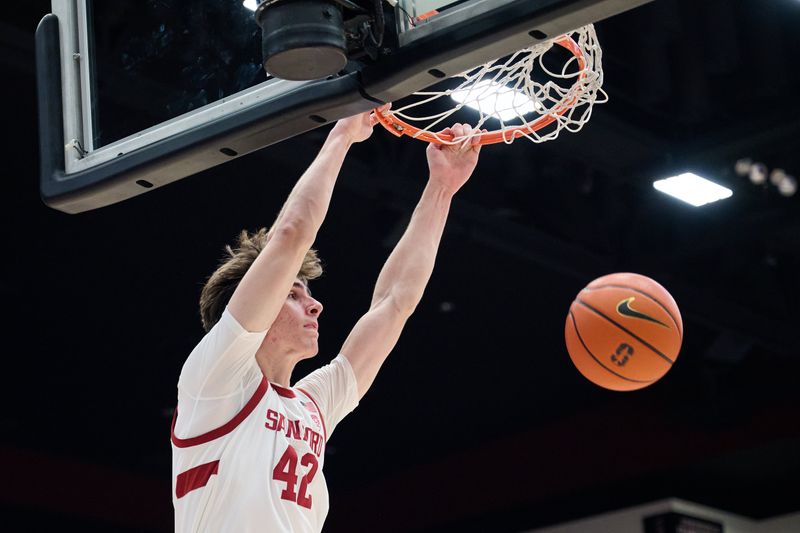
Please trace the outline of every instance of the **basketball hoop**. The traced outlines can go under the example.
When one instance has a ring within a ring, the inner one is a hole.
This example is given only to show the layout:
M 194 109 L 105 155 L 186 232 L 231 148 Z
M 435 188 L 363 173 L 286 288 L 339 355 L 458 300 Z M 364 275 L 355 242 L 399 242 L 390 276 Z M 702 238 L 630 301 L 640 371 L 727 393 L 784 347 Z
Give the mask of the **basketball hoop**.
M 415 139 L 438 144 L 458 144 L 467 139 L 433 131 L 442 129 L 442 123 L 464 108 L 474 108 L 480 115 L 476 124 L 473 116 L 461 121 L 470 123 L 476 130 L 471 136 L 480 135 L 482 144 L 511 143 L 520 136 L 537 143 L 555 139 L 562 130 L 577 132 L 589 121 L 593 104 L 606 102 L 609 98 L 603 90 L 602 54 L 593 25 L 589 24 L 574 31 L 519 51 L 508 57 L 486 63 L 449 79 L 446 87 L 437 90 L 439 83 L 431 89 L 414 93 L 410 98 L 411 102 L 385 112 L 375 112 L 379 122 L 390 132 L 397 136 L 407 135 Z M 442 105 L 452 108 L 442 111 Z M 449 101 L 440 98 L 450 97 Z

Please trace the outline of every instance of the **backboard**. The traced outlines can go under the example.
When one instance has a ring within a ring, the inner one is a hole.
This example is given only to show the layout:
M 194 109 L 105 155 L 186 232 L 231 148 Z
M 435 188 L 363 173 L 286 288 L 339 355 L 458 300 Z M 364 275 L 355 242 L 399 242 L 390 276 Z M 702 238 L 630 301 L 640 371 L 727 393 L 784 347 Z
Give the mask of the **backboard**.
M 40 191 L 45 204 L 71 214 L 106 206 L 164 186 L 172 182 L 339 119 L 406 96 L 474 66 L 576 28 L 642 5 L 651 0 L 402 0 L 382 3 L 383 30 L 380 46 L 349 49 L 348 65 L 338 74 L 315 80 L 293 81 L 268 77 L 261 65 L 260 30 L 253 17 L 254 2 L 237 0 L 178 0 L 171 2 L 122 0 L 111 3 L 86 0 L 52 0 L 52 12 L 41 21 L 36 33 L 41 168 Z M 328 0 L 344 13 L 348 30 L 376 21 L 375 2 L 364 0 Z

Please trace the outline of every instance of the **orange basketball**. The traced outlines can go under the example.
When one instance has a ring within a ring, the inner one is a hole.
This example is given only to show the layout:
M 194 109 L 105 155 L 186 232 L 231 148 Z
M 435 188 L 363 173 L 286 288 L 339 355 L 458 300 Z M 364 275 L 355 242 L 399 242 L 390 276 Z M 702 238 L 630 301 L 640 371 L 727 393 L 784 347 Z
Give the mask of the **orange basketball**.
M 581 373 L 592 382 L 607 389 L 622 391 L 640 389 L 653 383 L 665 375 L 674 363 L 680 350 L 683 334 L 682 320 L 676 302 L 664 287 L 648 277 L 633 273 L 613 273 L 594 280 L 583 289 L 571 304 L 565 327 L 566 346 L 572 361 Z

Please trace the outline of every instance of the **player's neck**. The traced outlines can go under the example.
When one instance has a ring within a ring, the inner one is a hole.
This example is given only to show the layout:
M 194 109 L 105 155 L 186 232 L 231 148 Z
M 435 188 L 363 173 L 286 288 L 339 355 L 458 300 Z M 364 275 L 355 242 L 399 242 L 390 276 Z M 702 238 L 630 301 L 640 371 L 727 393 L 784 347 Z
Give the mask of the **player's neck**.
M 290 354 L 279 355 L 275 354 L 269 354 L 264 351 L 259 350 L 256 355 L 256 359 L 262 373 L 269 382 L 285 387 L 290 387 L 291 376 L 297 361 L 295 357 Z

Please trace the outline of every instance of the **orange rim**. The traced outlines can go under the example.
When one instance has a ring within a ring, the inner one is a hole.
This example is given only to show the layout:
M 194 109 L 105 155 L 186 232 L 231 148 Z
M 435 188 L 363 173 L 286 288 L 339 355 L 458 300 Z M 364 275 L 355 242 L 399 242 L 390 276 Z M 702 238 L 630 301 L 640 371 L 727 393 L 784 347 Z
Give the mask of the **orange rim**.
M 500 143 L 521 137 L 528 133 L 535 132 L 555 122 L 558 117 L 566 113 L 576 101 L 577 95 L 558 103 L 551 112 L 523 125 L 509 127 L 503 130 L 494 130 L 480 135 L 480 144 L 484 145 Z M 398 137 L 407 136 L 423 141 L 436 144 L 446 144 L 452 142 L 454 137 L 450 134 L 435 134 L 421 129 L 408 123 L 397 117 L 390 110 L 383 114 L 376 108 L 374 112 L 378 121 L 387 130 Z M 554 42 L 571 52 L 577 58 L 581 72 L 585 69 L 586 65 L 585 59 L 581 50 L 577 43 L 569 36 L 563 36 Z M 587 75 L 583 72 L 579 75 L 579 81 Z

